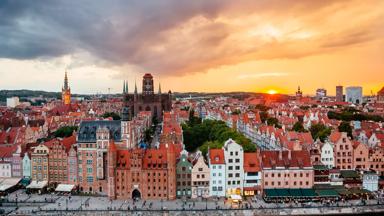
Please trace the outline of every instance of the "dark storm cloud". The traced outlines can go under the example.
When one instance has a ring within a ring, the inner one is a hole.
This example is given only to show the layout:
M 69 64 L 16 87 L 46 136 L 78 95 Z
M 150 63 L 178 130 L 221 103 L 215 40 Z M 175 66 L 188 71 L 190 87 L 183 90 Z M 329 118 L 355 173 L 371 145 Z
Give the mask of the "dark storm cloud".
M 235 64 L 245 59 L 257 59 L 283 57 L 277 52 L 268 52 L 264 57 L 259 54 L 260 48 L 267 49 L 283 46 L 286 44 L 269 45 L 254 41 L 255 45 L 243 50 L 238 48 L 238 44 L 232 42 L 231 35 L 237 31 L 232 29 L 228 24 L 216 19 L 220 16 L 225 16 L 229 14 L 235 17 L 239 17 L 256 12 L 272 14 L 271 19 L 279 16 L 296 17 L 305 16 L 321 10 L 338 1 L 306 1 L 246 0 L 242 1 L 212 0 L 156 0 L 152 1 L 134 0 L 111 0 L 107 1 L 89 0 L 70 1 L 42 0 L 25 1 L 17 0 L 0 0 L 0 58 L 26 59 L 45 58 L 52 58 L 79 52 L 87 52 L 97 60 L 91 64 L 102 62 L 113 65 L 121 65 L 128 64 L 137 66 L 147 70 L 170 74 L 183 74 L 189 72 L 203 71 L 213 67 L 231 63 Z M 334 47 L 346 44 L 353 44 L 355 40 L 360 41 L 372 39 L 363 35 L 351 35 L 343 39 L 324 43 L 324 47 Z M 178 30 L 182 31 L 186 23 L 197 17 L 202 17 L 204 22 L 196 26 L 188 33 L 178 35 Z M 283 55 L 298 55 L 297 52 L 288 52 Z M 311 50 L 303 53 L 317 53 Z M 340 38 L 343 38 L 343 33 L 339 33 Z

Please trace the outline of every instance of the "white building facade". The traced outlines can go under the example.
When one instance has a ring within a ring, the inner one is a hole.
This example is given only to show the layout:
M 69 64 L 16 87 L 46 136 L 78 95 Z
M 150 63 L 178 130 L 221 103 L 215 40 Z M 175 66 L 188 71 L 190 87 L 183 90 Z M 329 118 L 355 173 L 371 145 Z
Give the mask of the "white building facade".
M 346 102 L 357 104 L 362 104 L 363 102 L 362 91 L 362 87 L 358 86 L 351 86 L 346 88 L 346 99 L 345 97 Z
M 321 162 L 330 169 L 331 169 L 335 166 L 334 155 L 333 146 L 330 142 L 326 142 L 322 145 L 321 150 Z
M 225 143 L 223 148 L 224 152 L 226 167 L 226 196 L 237 195 L 243 195 L 243 186 L 244 176 L 243 161 L 244 155 L 243 148 L 233 140 L 229 138 Z
M 226 193 L 226 167 L 223 149 L 210 149 L 208 155 L 210 170 L 210 196 L 219 197 L 225 197 Z

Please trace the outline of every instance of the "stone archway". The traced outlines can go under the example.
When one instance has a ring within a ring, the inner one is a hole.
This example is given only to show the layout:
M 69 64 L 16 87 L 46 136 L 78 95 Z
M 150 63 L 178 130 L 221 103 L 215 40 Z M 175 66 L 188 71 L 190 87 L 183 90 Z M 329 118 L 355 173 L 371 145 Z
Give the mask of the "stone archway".
M 134 189 L 132 193 L 132 199 L 135 200 L 141 199 L 141 194 L 139 190 L 138 189 Z

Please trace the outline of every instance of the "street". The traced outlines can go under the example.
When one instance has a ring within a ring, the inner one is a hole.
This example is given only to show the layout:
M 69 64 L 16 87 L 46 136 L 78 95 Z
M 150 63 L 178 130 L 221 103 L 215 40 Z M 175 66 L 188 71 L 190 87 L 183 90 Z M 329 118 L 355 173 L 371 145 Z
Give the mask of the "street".
M 21 190 L 19 190 L 7 196 L 9 202 L 3 202 L 3 208 L 7 214 L 13 215 L 22 214 L 38 214 L 42 215 L 57 212 L 68 213 L 105 212 L 115 212 L 126 213 L 141 212 L 144 214 L 151 213 L 158 213 L 163 211 L 175 213 L 180 212 L 205 212 L 207 215 L 209 211 L 229 213 L 234 211 L 251 212 L 258 212 L 258 214 L 277 214 L 281 212 L 300 214 L 316 214 L 329 212 L 340 213 L 347 213 L 367 211 L 371 212 L 375 211 L 384 210 L 384 205 L 378 205 L 377 200 L 368 200 L 365 204 L 360 200 L 338 202 L 332 206 L 326 206 L 320 203 L 300 203 L 296 204 L 266 203 L 262 199 L 244 200 L 239 209 L 233 209 L 230 204 L 223 199 L 193 200 L 184 201 L 180 200 L 167 201 L 155 200 L 139 201 L 135 202 L 132 200 L 110 200 L 106 197 L 86 196 L 76 196 L 49 194 L 41 195 L 34 194 L 30 195 L 26 194 Z

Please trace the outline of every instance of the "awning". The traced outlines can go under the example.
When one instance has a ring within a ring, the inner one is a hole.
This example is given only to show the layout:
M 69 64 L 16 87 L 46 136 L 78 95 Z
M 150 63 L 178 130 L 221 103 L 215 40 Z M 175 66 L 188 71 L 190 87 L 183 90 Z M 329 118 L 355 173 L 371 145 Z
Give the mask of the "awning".
M 289 198 L 287 197 L 294 198 L 299 198 L 306 197 L 304 198 L 312 197 L 316 197 L 317 195 L 313 189 L 309 189 L 305 188 L 301 189 L 297 188 L 289 189 L 284 189 L 281 188 L 277 189 L 266 189 L 264 190 L 265 194 L 266 197 L 271 198 Z
M 339 195 L 337 191 L 332 189 L 325 189 L 321 190 L 316 190 L 316 193 L 319 195 L 317 196 L 324 197 L 338 197 Z
M 230 198 L 233 200 L 242 200 L 242 197 L 239 195 L 230 195 Z
M 57 192 L 71 192 L 73 190 L 74 186 L 75 185 L 67 184 L 59 184 L 55 190 Z
M 8 189 L 13 187 L 19 183 L 21 179 L 22 178 L 1 178 L 0 181 L 0 191 L 2 192 L 8 190 Z
M 302 196 L 307 197 L 315 197 L 317 196 L 314 190 L 312 189 L 301 189 Z
M 48 182 L 49 181 L 32 181 L 31 184 L 30 184 L 25 188 L 30 189 L 41 189 L 47 186 Z

